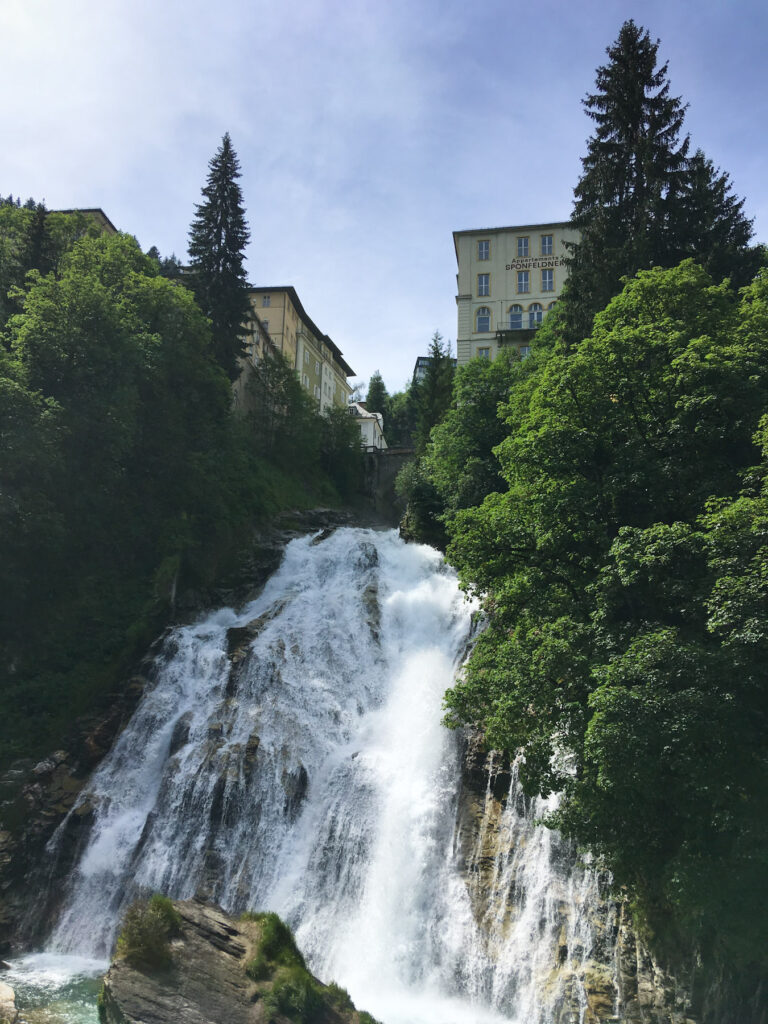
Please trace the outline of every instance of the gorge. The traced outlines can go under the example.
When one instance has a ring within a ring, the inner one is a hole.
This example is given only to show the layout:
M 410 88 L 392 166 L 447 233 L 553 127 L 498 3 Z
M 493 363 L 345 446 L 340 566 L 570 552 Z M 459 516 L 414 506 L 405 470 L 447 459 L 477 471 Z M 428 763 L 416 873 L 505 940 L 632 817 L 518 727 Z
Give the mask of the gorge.
M 168 633 L 156 657 L 149 684 L 133 716 L 47 845 L 47 876 L 53 880 L 63 849 L 77 848 L 44 957 L 15 958 L 7 978 L 21 989 L 54 965 L 105 964 L 113 947 L 123 912 L 137 896 L 156 891 L 182 899 L 201 894 L 231 911 L 274 909 L 289 923 L 314 975 L 346 987 L 354 1001 L 386 1024 L 588 1024 L 641 1021 L 680 1024 L 687 1020 L 686 995 L 637 942 L 620 909 L 605 896 L 606 880 L 540 821 L 554 802 L 527 799 L 517 783 L 516 768 L 486 755 L 478 738 L 449 732 L 441 723 L 441 700 L 470 644 L 475 614 L 437 550 L 403 543 L 394 532 L 344 528 L 295 539 L 260 595 L 239 610 L 222 607 Z M 30 899 L 27 925 L 32 933 L 39 901 Z

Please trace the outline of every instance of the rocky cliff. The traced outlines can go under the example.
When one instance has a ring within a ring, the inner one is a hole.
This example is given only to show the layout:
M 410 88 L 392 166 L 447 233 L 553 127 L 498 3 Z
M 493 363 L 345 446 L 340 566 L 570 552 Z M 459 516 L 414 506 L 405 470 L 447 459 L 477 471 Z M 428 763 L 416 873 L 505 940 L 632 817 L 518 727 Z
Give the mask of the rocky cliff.
M 552 952 L 540 969 L 539 986 L 557 993 L 555 1024 L 698 1024 L 692 1015 L 690 990 L 657 960 L 636 934 L 625 905 L 609 896 L 609 878 L 586 865 L 582 871 L 573 867 L 578 852 L 553 832 L 545 837 L 552 869 L 547 879 L 549 891 L 547 928 L 540 921 L 541 941 L 545 941 L 545 931 L 554 937 Z M 461 858 L 476 921 L 487 942 L 502 947 L 508 944 L 526 901 L 520 891 L 533 883 L 526 876 L 525 856 L 509 858 L 510 846 L 524 851 L 526 845 L 541 840 L 534 830 L 550 831 L 535 823 L 536 811 L 515 780 L 514 770 L 496 754 L 486 752 L 480 733 L 468 737 L 464 758 L 464 769 L 457 830 Z M 575 882 L 578 886 L 591 888 L 589 920 L 574 921 L 577 910 L 568 890 Z M 516 801 L 518 814 L 509 815 L 508 801 Z
M 159 969 L 132 965 L 127 959 L 117 959 L 108 970 L 100 1000 L 99 1014 L 102 1024 L 280 1024 L 285 1020 L 297 1024 L 310 1019 L 316 1024 L 377 1024 L 367 1013 L 357 1011 L 342 988 L 323 985 L 300 965 L 281 963 L 280 951 L 265 951 L 264 922 L 257 919 L 234 920 L 219 908 L 198 899 L 173 903 L 180 920 L 178 935 L 171 940 L 169 964 Z

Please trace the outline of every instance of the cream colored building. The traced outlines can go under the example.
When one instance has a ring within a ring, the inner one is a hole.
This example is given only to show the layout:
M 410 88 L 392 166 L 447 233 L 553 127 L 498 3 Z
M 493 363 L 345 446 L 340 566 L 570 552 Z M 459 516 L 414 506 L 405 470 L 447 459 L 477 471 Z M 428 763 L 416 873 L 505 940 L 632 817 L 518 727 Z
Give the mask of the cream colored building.
M 251 288 L 250 295 L 253 310 L 274 345 L 295 369 L 303 386 L 318 402 L 322 414 L 332 406 L 346 407 L 352 390 L 346 379 L 355 373 L 344 359 L 342 353 L 329 336 L 320 331 L 306 313 L 293 286 Z
M 560 296 L 567 275 L 565 243 L 579 241 L 579 231 L 567 222 L 560 222 L 453 232 L 458 269 L 456 302 L 458 307 L 457 360 L 459 367 L 475 357 L 493 359 L 502 346 L 514 346 L 523 357 L 528 353 L 534 333 Z

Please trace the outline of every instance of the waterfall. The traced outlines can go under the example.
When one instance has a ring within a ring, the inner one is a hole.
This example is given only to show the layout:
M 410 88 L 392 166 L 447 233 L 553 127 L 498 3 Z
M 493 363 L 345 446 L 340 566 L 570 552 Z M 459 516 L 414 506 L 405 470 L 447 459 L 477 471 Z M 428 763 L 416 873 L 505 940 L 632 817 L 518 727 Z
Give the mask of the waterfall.
M 123 909 L 139 894 L 157 890 L 182 899 L 202 891 L 229 910 L 274 909 L 290 923 L 314 973 L 347 987 L 355 1002 L 389 1024 L 477 1024 L 505 1019 L 521 1024 L 562 1024 L 587 1020 L 583 979 L 592 948 L 608 931 L 594 873 L 575 864 L 570 850 L 555 834 L 534 823 L 547 807 L 522 797 L 514 773 L 509 798 L 500 802 L 490 790 L 477 801 L 478 824 L 469 849 L 463 837 L 460 739 L 441 725 L 441 701 L 466 649 L 473 609 L 436 550 L 402 543 L 394 533 L 340 528 L 332 536 L 296 539 L 259 597 L 242 610 L 222 609 L 171 633 L 160 653 L 154 679 L 132 719 L 81 795 L 73 813 L 92 808 L 93 823 L 48 948 L 94 958 L 110 954 Z

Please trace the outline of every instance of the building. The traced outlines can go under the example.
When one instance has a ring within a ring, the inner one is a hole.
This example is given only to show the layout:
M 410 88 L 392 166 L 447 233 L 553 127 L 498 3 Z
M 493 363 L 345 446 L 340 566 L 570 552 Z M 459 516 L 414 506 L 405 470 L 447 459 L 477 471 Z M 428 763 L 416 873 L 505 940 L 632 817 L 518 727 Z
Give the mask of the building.
M 412 383 L 420 383 L 425 378 L 432 356 L 418 356 L 415 362 L 412 379 Z M 455 356 L 452 361 L 455 370 L 457 363 Z
M 347 380 L 354 372 L 344 359 L 341 351 L 328 335 L 322 333 L 306 313 L 293 286 L 250 288 L 250 298 L 254 315 L 269 336 L 272 343 L 295 369 L 305 389 L 318 401 L 322 413 L 326 412 L 331 406 L 346 407 L 352 390 Z
M 265 355 L 273 354 L 278 351 L 260 317 L 256 314 L 252 304 L 251 315 L 247 325 L 247 333 L 244 337 L 245 354 L 240 359 L 241 372 L 233 384 L 233 401 L 235 409 L 242 413 L 253 411 L 255 399 L 255 395 L 250 385 L 254 375 L 254 370 Z
M 113 235 L 118 233 L 117 229 L 101 208 L 75 208 L 73 209 L 53 210 L 48 212 L 54 213 L 69 214 L 81 214 L 86 216 L 93 220 L 103 233 Z
M 503 346 L 513 346 L 523 357 L 528 353 L 533 335 L 562 292 L 567 273 L 566 261 L 567 253 L 566 243 L 579 241 L 579 231 L 568 222 L 551 223 L 453 232 L 458 269 L 456 298 L 458 310 L 457 345 L 457 361 L 459 366 L 476 357 L 492 359 Z
M 367 451 L 388 449 L 383 430 L 383 415 L 379 412 L 369 412 L 364 403 L 354 402 L 349 404 L 349 411 L 357 423 L 361 433 L 361 443 Z

